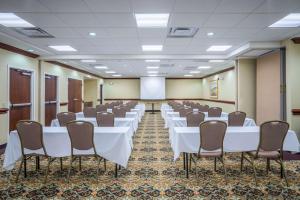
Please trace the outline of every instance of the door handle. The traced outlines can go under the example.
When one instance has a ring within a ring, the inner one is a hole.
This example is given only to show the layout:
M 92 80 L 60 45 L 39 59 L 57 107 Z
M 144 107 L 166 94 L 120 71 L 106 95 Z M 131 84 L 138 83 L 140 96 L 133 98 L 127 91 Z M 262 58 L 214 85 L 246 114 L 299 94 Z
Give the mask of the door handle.
M 11 108 L 16 107 L 22 107 L 27 106 L 31 106 L 31 103 L 19 103 L 17 104 L 11 104 L 10 106 Z

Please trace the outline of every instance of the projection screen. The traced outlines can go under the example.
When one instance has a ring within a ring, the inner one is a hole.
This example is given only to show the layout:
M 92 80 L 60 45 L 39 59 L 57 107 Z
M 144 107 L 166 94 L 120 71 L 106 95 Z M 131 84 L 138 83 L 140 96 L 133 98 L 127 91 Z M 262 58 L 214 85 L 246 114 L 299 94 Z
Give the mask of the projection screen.
M 149 100 L 161 100 L 165 99 L 165 77 L 141 77 L 140 80 L 140 99 Z

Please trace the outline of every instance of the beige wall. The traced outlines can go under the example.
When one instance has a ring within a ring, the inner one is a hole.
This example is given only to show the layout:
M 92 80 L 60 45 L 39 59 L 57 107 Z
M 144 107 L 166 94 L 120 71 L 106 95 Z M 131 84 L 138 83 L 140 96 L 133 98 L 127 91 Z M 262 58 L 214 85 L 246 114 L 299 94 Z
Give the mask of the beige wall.
M 84 82 L 84 101 L 90 102 L 89 101 L 93 102 L 93 106 L 95 106 L 99 104 L 98 98 L 99 100 L 100 96 L 100 87 L 101 81 L 98 79 L 85 79 Z
M 30 70 L 33 71 L 34 81 L 33 93 L 34 93 L 33 103 L 33 107 L 34 111 L 33 113 L 32 120 L 36 120 L 44 124 L 44 101 L 45 95 L 44 91 L 45 83 L 44 78 L 45 74 L 53 75 L 58 76 L 58 102 L 68 102 L 68 78 L 73 78 L 82 80 L 88 75 L 83 73 L 61 67 L 60 66 L 44 62 L 40 62 L 36 59 L 25 56 L 1 49 L 0 50 L 0 108 L 9 108 L 8 97 L 9 93 L 8 74 L 8 67 Z M 9 130 L 9 112 L 6 114 L 0 114 L 0 144 L 6 143 Z M 63 106 L 58 108 L 58 112 L 63 111 L 67 111 L 68 106 Z M 101 83 L 102 79 L 91 77 Z M 95 96 L 99 94 L 95 94 Z
M 252 118 L 255 119 L 256 117 L 256 59 L 239 59 L 237 62 L 237 110 L 240 110 L 246 112 L 247 116 Z
M 177 99 L 192 98 L 190 99 L 197 98 L 201 98 L 202 96 L 202 79 L 166 79 L 166 98 L 168 99 L 172 99 L 172 98 Z
M 263 122 L 271 120 L 280 120 L 280 51 L 276 51 L 258 58 L 257 60 L 256 89 L 256 120 L 257 124 L 261 124 Z
M 300 65 L 299 67 L 300 59 L 300 46 L 299 44 L 295 44 L 290 40 L 285 40 L 287 41 L 283 41 L 283 44 L 286 48 L 286 84 L 287 106 L 287 120 L 290 124 L 290 128 L 298 133 L 298 137 L 300 141 L 300 116 L 298 116 L 292 115 L 291 110 L 294 109 L 299 109 L 300 107 L 300 77 L 299 79 L 300 71 Z
M 103 93 L 104 99 L 130 99 L 139 99 L 140 97 L 140 80 L 138 79 L 106 79 L 104 80 Z
M 210 81 L 219 79 L 218 84 L 218 100 L 235 101 L 236 97 L 236 79 L 235 70 L 231 70 L 226 72 L 211 76 L 203 79 L 202 82 L 202 89 L 203 93 L 202 94 L 202 98 L 206 99 L 210 99 L 210 94 L 209 89 Z M 206 101 L 202 102 L 210 106 L 217 106 L 223 108 L 223 111 L 228 112 L 236 111 L 235 110 L 235 105 L 231 104 L 222 103 Z

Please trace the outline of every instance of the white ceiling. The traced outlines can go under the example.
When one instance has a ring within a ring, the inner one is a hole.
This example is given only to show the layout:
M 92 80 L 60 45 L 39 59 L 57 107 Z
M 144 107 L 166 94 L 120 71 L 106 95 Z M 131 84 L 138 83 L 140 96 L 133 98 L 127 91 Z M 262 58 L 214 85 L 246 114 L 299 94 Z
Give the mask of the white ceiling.
M 34 49 L 36 53 L 42 56 L 71 55 L 85 55 L 113 55 L 117 57 L 123 55 L 130 55 L 131 57 L 143 55 L 171 55 L 174 59 L 164 60 L 160 63 L 168 63 L 175 64 L 175 68 L 163 69 L 158 70 L 168 77 L 180 77 L 187 73 L 183 68 L 187 66 L 208 65 L 207 59 L 195 61 L 187 59 L 182 60 L 178 59 L 183 56 L 203 55 L 212 56 L 225 56 L 249 42 L 273 42 L 292 37 L 300 32 L 300 28 L 285 28 L 275 29 L 267 28 L 271 24 L 290 13 L 300 12 L 300 0 L 0 0 L 0 12 L 12 12 L 34 25 L 43 29 L 56 37 L 47 39 L 34 39 L 23 36 L 10 29 L 0 25 L 0 41 L 25 49 Z M 137 28 L 134 13 L 170 13 L 168 27 L 179 26 L 200 27 L 194 38 L 166 38 L 168 28 Z M 126 77 L 135 77 L 147 75 L 146 64 L 143 60 L 131 59 L 124 59 L 120 60 L 113 59 L 109 60 L 97 60 L 97 63 L 105 65 Z M 104 77 L 112 77 L 99 70 L 94 70 L 93 66 L 87 65 L 73 59 L 64 59 L 69 64 L 85 68 Z M 70 45 L 78 50 L 76 53 L 57 52 L 47 47 L 50 45 Z M 233 62 L 229 60 L 224 63 L 212 65 L 209 63 L 213 68 L 196 76 L 200 77 L 223 68 L 232 66 Z M 233 45 L 230 49 L 224 52 L 205 52 L 210 45 Z M 141 45 L 156 45 L 163 45 L 163 52 L 142 52 Z M 87 34 L 91 32 L 97 32 L 96 36 L 92 37 Z M 208 37 L 207 32 L 214 32 L 214 37 Z

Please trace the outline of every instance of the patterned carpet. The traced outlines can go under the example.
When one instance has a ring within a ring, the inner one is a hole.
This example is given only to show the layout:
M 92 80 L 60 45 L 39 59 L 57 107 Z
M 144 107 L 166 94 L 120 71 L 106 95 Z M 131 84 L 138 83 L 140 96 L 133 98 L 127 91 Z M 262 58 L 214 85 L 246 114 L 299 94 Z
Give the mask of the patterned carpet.
M 96 163 L 93 158 L 87 159 L 83 159 L 82 166 L 82 172 L 80 173 L 76 164 L 72 172 L 70 184 L 66 182 L 67 164 L 67 159 L 65 159 L 64 171 L 60 171 L 59 162 L 55 161 L 51 166 L 51 172 L 49 176 L 49 184 L 43 185 L 42 181 L 44 177 L 45 161 L 40 162 L 42 170 L 35 172 L 34 160 L 28 162 L 28 178 L 24 179 L 21 175 L 18 186 L 13 183 L 16 174 L 15 170 L 10 174 L 3 171 L 0 172 L 0 199 L 105 199 L 140 199 L 144 200 L 149 199 L 300 199 L 300 165 L 299 161 L 286 162 L 286 167 L 289 180 L 291 186 L 287 188 L 282 178 L 280 179 L 278 164 L 271 162 L 271 172 L 266 176 L 265 169 L 265 162 L 260 162 L 257 170 L 259 186 L 255 186 L 251 167 L 246 163 L 242 174 L 239 173 L 240 159 L 239 154 L 227 154 L 226 157 L 229 183 L 225 184 L 222 167 L 218 162 L 218 169 L 214 173 L 213 164 L 213 160 L 203 160 L 198 164 L 199 176 L 195 175 L 194 164 L 189 179 L 185 179 L 185 172 L 183 169 L 182 159 L 173 163 L 173 153 L 168 141 L 168 131 L 163 128 L 163 121 L 159 113 L 155 114 L 146 114 L 140 124 L 139 129 L 134 139 L 134 149 L 127 169 L 121 169 L 118 180 L 114 178 L 114 164 L 109 162 L 106 171 L 102 171 L 97 181 L 95 167 Z M 1 166 L 3 161 L 3 154 L 1 157 Z

